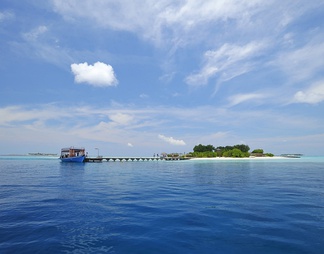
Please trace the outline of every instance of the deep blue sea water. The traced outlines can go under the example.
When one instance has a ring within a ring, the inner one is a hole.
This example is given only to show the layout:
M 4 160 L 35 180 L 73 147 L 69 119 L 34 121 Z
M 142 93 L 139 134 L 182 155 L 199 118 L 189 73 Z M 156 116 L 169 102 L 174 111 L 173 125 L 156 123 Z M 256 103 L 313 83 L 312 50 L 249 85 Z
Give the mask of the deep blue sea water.
M 30 157 L 0 157 L 0 253 L 324 253 L 324 157 L 276 160 L 190 161 L 110 162 L 77 164 L 69 163 L 62 163 L 57 159 Z

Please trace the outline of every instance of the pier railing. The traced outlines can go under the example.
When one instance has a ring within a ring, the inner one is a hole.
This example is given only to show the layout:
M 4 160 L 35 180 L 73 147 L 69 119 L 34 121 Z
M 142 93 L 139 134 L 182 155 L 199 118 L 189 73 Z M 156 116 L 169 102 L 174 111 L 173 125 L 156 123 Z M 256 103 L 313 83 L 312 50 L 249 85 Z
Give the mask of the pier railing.
M 108 157 L 100 156 L 98 157 L 86 157 L 84 161 L 85 162 L 100 162 L 104 161 L 109 162 L 124 161 L 128 162 L 129 161 L 159 161 L 164 160 L 168 161 L 175 160 L 186 160 L 190 158 L 178 157 Z

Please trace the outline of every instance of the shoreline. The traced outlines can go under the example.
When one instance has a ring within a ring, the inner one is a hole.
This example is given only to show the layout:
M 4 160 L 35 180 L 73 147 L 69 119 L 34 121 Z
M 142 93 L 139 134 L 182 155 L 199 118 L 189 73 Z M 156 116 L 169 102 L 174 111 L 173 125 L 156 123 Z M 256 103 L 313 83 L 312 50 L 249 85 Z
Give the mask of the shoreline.
M 229 157 L 219 157 L 201 158 L 192 158 L 189 160 L 264 160 L 285 159 L 291 159 L 286 157 L 280 156 L 274 156 L 272 157 L 245 157 L 241 158 Z

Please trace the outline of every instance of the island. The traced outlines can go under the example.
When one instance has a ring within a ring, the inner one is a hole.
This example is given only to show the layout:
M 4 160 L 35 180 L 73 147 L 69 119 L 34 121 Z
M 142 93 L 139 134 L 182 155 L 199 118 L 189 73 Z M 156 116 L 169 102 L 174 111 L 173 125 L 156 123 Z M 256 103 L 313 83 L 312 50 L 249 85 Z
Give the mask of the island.
M 247 145 L 243 144 L 239 144 L 232 146 L 220 146 L 216 147 L 212 145 L 206 145 L 198 144 L 200 145 L 196 145 L 193 149 L 193 152 L 186 153 L 181 156 L 177 153 L 167 154 L 167 157 L 174 157 L 197 158 L 214 158 L 218 157 L 231 158 L 237 158 L 260 157 L 273 157 L 274 155 L 275 154 L 269 153 L 265 153 L 263 149 L 259 148 L 255 149 L 251 152 L 249 152 L 251 148 Z

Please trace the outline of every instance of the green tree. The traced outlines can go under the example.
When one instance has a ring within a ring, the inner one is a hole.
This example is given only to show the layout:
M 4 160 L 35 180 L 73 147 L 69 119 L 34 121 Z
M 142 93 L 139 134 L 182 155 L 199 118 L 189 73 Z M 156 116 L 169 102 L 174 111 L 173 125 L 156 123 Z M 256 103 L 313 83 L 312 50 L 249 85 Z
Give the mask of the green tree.
M 209 144 L 210 145 L 205 146 L 206 151 L 213 152 L 215 151 L 215 147 L 214 146 Z
M 216 148 L 212 145 L 206 145 L 198 144 L 200 145 L 196 145 L 193 149 L 194 152 L 192 154 L 193 157 L 218 157 L 216 156 L 225 157 L 249 157 L 249 150 L 250 150 L 249 146 L 243 144 L 239 144 L 234 146 L 219 146 Z
M 263 154 L 264 153 L 263 149 L 255 149 L 251 152 L 254 153 L 258 153 Z
M 240 149 L 236 148 L 235 147 L 232 151 L 232 157 L 237 157 L 238 158 L 239 157 L 243 157 L 243 153 Z
M 194 152 L 213 152 L 215 149 L 215 147 L 211 145 L 206 145 L 198 144 L 200 145 L 196 145 L 193 149 Z
M 232 156 L 232 152 L 231 151 L 233 150 L 227 150 L 229 151 L 224 151 L 222 154 L 223 157 L 231 157 Z
M 203 152 L 204 150 L 203 145 L 201 144 L 197 145 L 193 148 L 193 150 L 196 154 L 198 152 Z
M 247 145 L 241 144 L 237 145 L 235 145 L 234 148 L 236 148 L 240 150 L 245 153 L 246 151 L 247 153 L 250 149 L 251 148 Z

